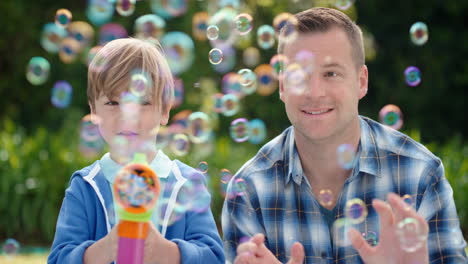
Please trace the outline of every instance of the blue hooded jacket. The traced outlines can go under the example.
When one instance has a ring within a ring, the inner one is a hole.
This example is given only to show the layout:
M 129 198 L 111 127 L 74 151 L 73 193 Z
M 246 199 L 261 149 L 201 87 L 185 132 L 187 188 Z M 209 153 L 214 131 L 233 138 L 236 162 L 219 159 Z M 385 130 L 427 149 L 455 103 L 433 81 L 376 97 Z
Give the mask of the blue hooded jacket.
M 111 188 L 102 171 L 98 160 L 91 165 L 76 172 L 72 175 L 69 186 L 66 191 L 57 222 L 54 241 L 48 259 L 48 263 L 68 264 L 83 263 L 83 256 L 86 249 L 109 233 L 112 227 L 113 200 Z M 181 256 L 181 263 L 186 264 L 217 263 L 225 263 L 225 258 L 222 243 L 212 214 L 210 209 L 200 212 L 186 211 L 176 222 L 171 223 L 179 193 L 183 195 L 186 181 L 194 175 L 200 175 L 200 172 L 177 160 L 172 161 L 168 159 L 166 164 L 160 164 L 171 168 L 165 179 L 166 190 L 161 190 L 163 198 L 169 199 L 167 204 L 164 208 L 162 223 L 158 226 L 162 236 L 178 245 Z

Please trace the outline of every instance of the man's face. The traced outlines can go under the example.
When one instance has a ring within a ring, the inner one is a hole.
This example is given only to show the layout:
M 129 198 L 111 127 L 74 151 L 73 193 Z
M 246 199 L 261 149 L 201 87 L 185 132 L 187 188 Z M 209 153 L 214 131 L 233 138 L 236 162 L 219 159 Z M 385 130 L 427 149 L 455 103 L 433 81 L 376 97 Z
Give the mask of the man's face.
M 167 124 L 168 120 L 169 112 L 161 113 L 160 108 L 153 98 L 146 98 L 138 101 L 132 100 L 132 96 L 128 97 L 131 94 L 125 93 L 123 95 L 110 98 L 102 94 L 95 102 L 95 111 L 93 114 L 98 117 L 95 120 L 99 127 L 99 131 L 104 139 L 111 147 L 111 153 L 121 151 L 117 149 L 119 144 L 131 146 L 146 144 L 154 145 L 157 132 L 160 126 Z M 123 139 L 126 143 L 121 143 Z
M 280 98 L 285 104 L 288 117 L 298 133 L 309 140 L 318 141 L 339 136 L 350 131 L 353 126 L 358 119 L 358 101 L 367 93 L 367 82 L 368 78 L 366 66 L 362 66 L 358 71 L 352 58 L 351 45 L 344 30 L 333 28 L 326 32 L 308 33 L 300 33 L 295 41 L 286 45 L 284 52 L 288 59 L 288 63 L 283 67 L 283 73 L 280 79 Z

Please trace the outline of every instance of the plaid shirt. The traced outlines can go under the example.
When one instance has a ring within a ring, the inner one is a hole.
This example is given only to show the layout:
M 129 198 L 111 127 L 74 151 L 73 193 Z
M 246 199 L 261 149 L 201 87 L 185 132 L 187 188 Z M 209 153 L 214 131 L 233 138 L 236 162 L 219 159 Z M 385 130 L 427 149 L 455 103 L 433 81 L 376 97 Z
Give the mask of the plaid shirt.
M 227 193 L 232 193 L 239 179 L 243 179 L 246 185 L 245 190 L 238 195 L 225 198 L 222 217 L 226 258 L 232 262 L 236 254 L 236 248 L 243 238 L 259 233 L 265 234 L 266 238 L 265 244 L 278 259 L 285 264 L 290 257 L 290 247 L 296 241 L 301 242 L 305 249 L 305 263 L 364 263 L 352 246 L 337 247 L 333 243 L 325 217 L 321 213 L 319 204 L 312 191 L 313 183 L 309 183 L 304 174 L 294 141 L 293 126 L 262 147 L 258 153 L 240 169 L 230 182 Z M 466 245 L 461 232 L 451 187 L 445 177 L 442 162 L 422 145 L 403 134 L 367 118 L 360 116 L 361 135 L 359 149 L 353 172 L 346 180 L 334 211 L 335 219 L 342 218 L 346 202 L 353 198 L 360 198 L 367 205 L 368 215 L 364 222 L 351 226 L 362 233 L 374 232 L 379 237 L 379 218 L 371 203 L 374 198 L 384 200 L 390 191 L 402 196 L 408 194 L 414 197 L 414 206 L 419 214 L 427 220 L 430 228 L 428 242 L 430 263 L 468 263 L 464 250 Z

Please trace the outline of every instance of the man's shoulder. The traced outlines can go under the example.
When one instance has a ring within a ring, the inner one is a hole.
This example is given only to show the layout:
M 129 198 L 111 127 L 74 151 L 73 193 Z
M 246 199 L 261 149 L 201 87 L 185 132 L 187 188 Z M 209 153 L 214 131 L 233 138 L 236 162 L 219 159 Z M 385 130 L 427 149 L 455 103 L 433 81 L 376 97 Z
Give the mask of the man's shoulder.
M 371 141 L 379 153 L 379 156 L 396 155 L 407 157 L 407 158 L 421 160 L 430 163 L 440 163 L 440 159 L 436 156 L 422 144 L 403 133 L 389 127 L 381 124 L 367 117 L 362 117 L 363 121 L 369 125 Z
M 262 172 L 271 168 L 279 161 L 284 161 L 285 156 L 285 152 L 288 148 L 288 140 L 291 133 L 292 127 L 289 127 L 276 137 L 262 146 L 255 156 L 253 157 L 242 166 L 236 174 L 237 176 L 247 177 L 255 173 Z

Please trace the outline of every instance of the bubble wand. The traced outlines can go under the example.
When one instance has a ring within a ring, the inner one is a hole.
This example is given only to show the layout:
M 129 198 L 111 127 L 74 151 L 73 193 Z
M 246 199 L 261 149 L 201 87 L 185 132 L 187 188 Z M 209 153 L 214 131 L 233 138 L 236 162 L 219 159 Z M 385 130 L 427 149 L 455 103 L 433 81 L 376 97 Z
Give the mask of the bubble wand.
M 150 219 L 155 207 L 160 191 L 159 179 L 153 170 L 146 165 L 145 154 L 135 154 L 134 159 L 131 163 L 122 168 L 118 174 L 113 185 L 115 200 L 117 204 L 117 211 L 120 219 L 117 230 L 119 238 L 118 244 L 117 263 L 122 264 L 143 264 L 144 254 L 144 243 L 148 233 Z

